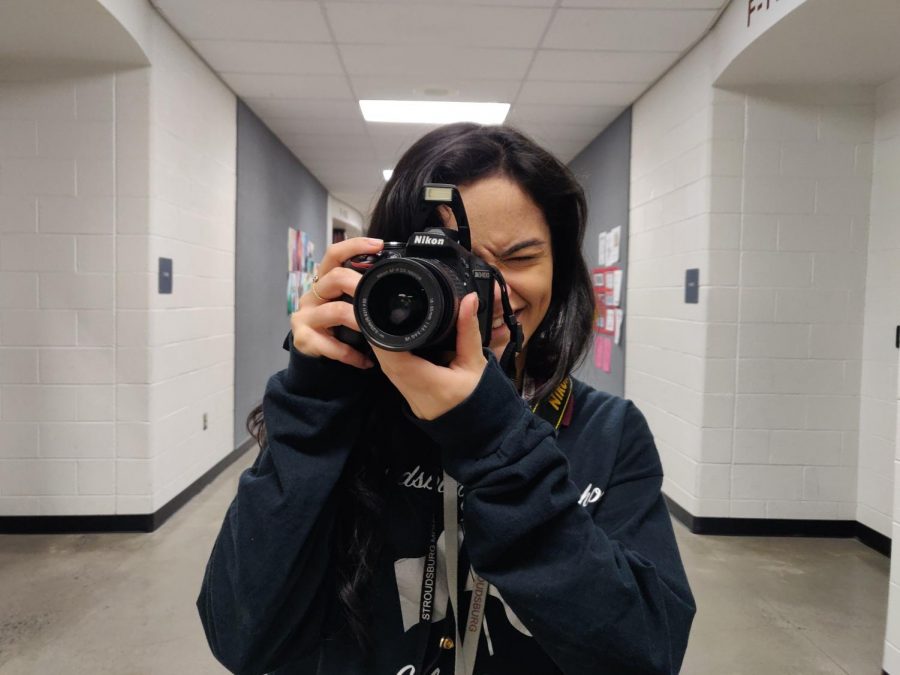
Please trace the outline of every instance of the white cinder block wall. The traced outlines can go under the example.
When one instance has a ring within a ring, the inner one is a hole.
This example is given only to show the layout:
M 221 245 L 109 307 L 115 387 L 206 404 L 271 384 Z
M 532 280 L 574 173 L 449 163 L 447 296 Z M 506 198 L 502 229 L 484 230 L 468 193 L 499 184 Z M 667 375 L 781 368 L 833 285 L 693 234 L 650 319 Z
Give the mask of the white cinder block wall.
M 38 80 L 13 78 L 0 82 L 0 515 L 41 515 L 114 513 L 116 478 L 115 384 L 116 380 L 114 261 L 115 75 L 97 74 Z
M 645 410 L 657 437 L 667 476 L 664 490 L 694 516 L 855 519 L 859 401 L 868 216 L 871 186 L 874 101 L 872 89 L 721 91 L 712 86 L 710 42 L 705 40 L 634 106 L 633 138 L 627 394 Z M 683 304 L 684 272 L 689 267 L 701 268 L 700 305 Z
M 871 240 L 870 251 L 879 243 L 883 250 L 871 254 L 865 330 L 866 352 L 863 373 L 863 401 L 861 411 L 860 483 L 860 519 L 875 515 L 874 523 L 881 521 L 881 510 L 885 505 L 884 497 L 866 502 L 869 506 L 864 508 L 863 493 L 873 481 L 883 476 L 894 476 L 894 484 L 888 487 L 888 494 L 893 495 L 892 526 L 893 541 L 900 541 L 900 426 L 900 389 L 896 385 L 890 393 L 883 382 L 893 375 L 895 386 L 900 358 L 890 342 L 890 329 L 900 323 L 900 280 L 897 276 L 900 265 L 900 195 L 896 188 L 900 179 L 900 77 L 877 89 L 875 140 L 875 171 L 872 197 Z M 900 673 L 900 562 L 895 554 L 891 561 L 890 590 L 884 659 L 884 669 L 891 674 Z M 870 428 L 866 411 L 867 397 L 878 403 L 893 400 L 893 458 L 893 472 L 879 442 L 872 445 L 871 455 L 863 456 L 864 433 L 891 435 L 885 427 L 891 416 L 890 405 L 874 405 L 878 413 Z M 869 316 L 870 307 L 885 312 L 881 317 Z M 882 339 L 870 338 L 870 322 Z M 886 328 L 890 350 L 883 346 Z M 874 487 L 874 494 L 879 495 L 879 487 Z M 885 502 L 890 506 L 890 495 Z
M 876 113 L 874 139 L 874 173 L 872 190 L 863 342 L 859 450 L 858 501 L 857 520 L 890 538 L 893 494 L 895 484 L 893 467 L 897 444 L 897 421 L 898 351 L 895 345 L 895 330 L 900 321 L 900 199 L 897 187 L 900 183 L 900 77 L 878 88 L 876 95 Z
M 146 34 L 139 36 L 153 66 L 113 73 L 0 82 L 0 515 L 145 514 L 157 510 L 232 449 L 235 156 L 235 99 L 147 3 L 135 2 L 128 7 Z M 174 259 L 174 294 L 157 295 L 157 261 L 160 256 Z M 204 412 L 208 417 L 208 430 L 201 427 Z
M 132 225 L 136 266 L 122 282 L 137 304 L 143 303 L 145 316 L 137 315 L 136 321 L 146 321 L 145 344 L 135 346 L 147 368 L 131 374 L 128 399 L 133 409 L 123 411 L 139 439 L 127 463 L 128 508 L 137 513 L 155 512 L 232 449 L 234 359 L 234 255 L 236 176 L 236 101 L 232 93 L 220 82 L 172 30 L 151 10 L 152 68 L 144 72 L 148 83 L 148 124 L 137 126 L 135 148 L 146 148 L 144 156 L 134 160 L 145 181 L 143 194 L 133 195 L 137 211 L 146 199 L 146 220 Z M 174 270 L 172 295 L 157 294 L 158 258 L 172 258 Z M 123 493 L 119 508 L 126 509 Z M 204 413 L 209 427 L 203 430 Z
M 696 267 L 704 270 L 703 285 L 708 285 L 709 253 L 710 209 L 711 106 L 713 93 L 708 84 L 708 43 L 703 43 L 691 53 L 633 107 L 630 207 L 629 282 L 627 290 L 628 322 L 627 340 L 628 362 L 625 374 L 625 395 L 637 401 L 652 427 L 665 469 L 665 492 L 696 516 L 699 512 L 698 480 L 703 466 L 707 313 L 709 308 L 707 287 L 702 289 L 700 305 L 683 304 L 684 269 Z
M 741 240 L 738 279 L 739 290 L 731 508 L 732 516 L 816 519 L 855 519 L 859 399 L 868 217 L 872 164 L 873 93 L 872 89 L 759 89 L 741 97 L 734 122 L 743 121 L 743 161 L 741 183 Z

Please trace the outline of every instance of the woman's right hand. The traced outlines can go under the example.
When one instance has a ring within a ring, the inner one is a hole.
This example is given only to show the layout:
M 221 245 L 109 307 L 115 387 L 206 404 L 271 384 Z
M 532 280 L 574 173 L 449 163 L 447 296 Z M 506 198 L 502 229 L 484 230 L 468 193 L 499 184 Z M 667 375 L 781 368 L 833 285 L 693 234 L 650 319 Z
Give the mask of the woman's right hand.
M 358 237 L 334 244 L 327 249 L 319 268 L 318 280 L 315 287 L 319 297 L 311 291 L 300 297 L 299 310 L 293 313 L 290 319 L 294 346 L 297 351 L 312 357 L 323 356 L 364 370 L 374 366 L 370 359 L 335 337 L 331 328 L 341 325 L 359 332 L 352 304 L 341 300 L 343 293 L 353 298 L 361 277 L 361 273 L 341 266 L 343 262 L 357 255 L 378 253 L 383 247 L 383 240 Z

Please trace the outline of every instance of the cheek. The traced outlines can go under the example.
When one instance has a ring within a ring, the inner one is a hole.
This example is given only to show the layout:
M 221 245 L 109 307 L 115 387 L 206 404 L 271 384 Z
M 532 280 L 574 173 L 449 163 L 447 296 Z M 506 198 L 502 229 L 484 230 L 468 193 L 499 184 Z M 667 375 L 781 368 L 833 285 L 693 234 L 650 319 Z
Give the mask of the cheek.
M 553 271 L 552 264 L 546 264 L 537 269 L 533 270 L 533 274 L 528 275 L 526 282 L 530 296 L 529 300 L 535 308 L 540 310 L 545 311 L 549 305 L 552 293 L 552 277 Z
M 528 310 L 528 328 L 534 329 L 541 320 L 549 307 L 552 290 L 552 267 L 547 267 L 517 274 L 510 275 L 509 280 L 511 291 L 529 305 Z

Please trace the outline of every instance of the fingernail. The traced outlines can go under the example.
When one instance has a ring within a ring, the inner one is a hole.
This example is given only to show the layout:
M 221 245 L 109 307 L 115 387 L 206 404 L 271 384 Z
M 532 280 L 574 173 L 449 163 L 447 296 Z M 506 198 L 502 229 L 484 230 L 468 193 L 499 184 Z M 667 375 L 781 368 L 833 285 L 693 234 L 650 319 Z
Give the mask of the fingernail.
M 383 240 L 382 239 L 372 238 L 366 238 L 366 242 L 373 246 L 375 245 L 379 245 L 383 244 Z
M 472 316 L 477 317 L 478 312 L 480 303 L 478 297 L 476 293 L 471 294 L 475 296 L 475 300 L 473 308 Z

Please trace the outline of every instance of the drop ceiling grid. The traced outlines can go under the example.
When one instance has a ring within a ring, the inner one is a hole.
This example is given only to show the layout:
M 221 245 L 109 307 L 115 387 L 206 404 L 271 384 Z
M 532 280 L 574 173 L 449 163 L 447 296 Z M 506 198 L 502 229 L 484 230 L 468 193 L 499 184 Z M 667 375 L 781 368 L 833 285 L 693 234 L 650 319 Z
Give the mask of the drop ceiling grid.
M 364 123 L 356 102 L 358 98 L 433 98 L 438 91 L 455 100 L 511 101 L 509 122 L 529 133 L 566 161 L 572 158 L 704 34 L 726 0 L 404 0 L 387 3 L 375 0 L 151 0 L 178 32 L 335 195 L 352 196 L 351 204 L 365 213 L 381 183 L 381 169 L 391 167 L 404 149 L 432 126 Z

